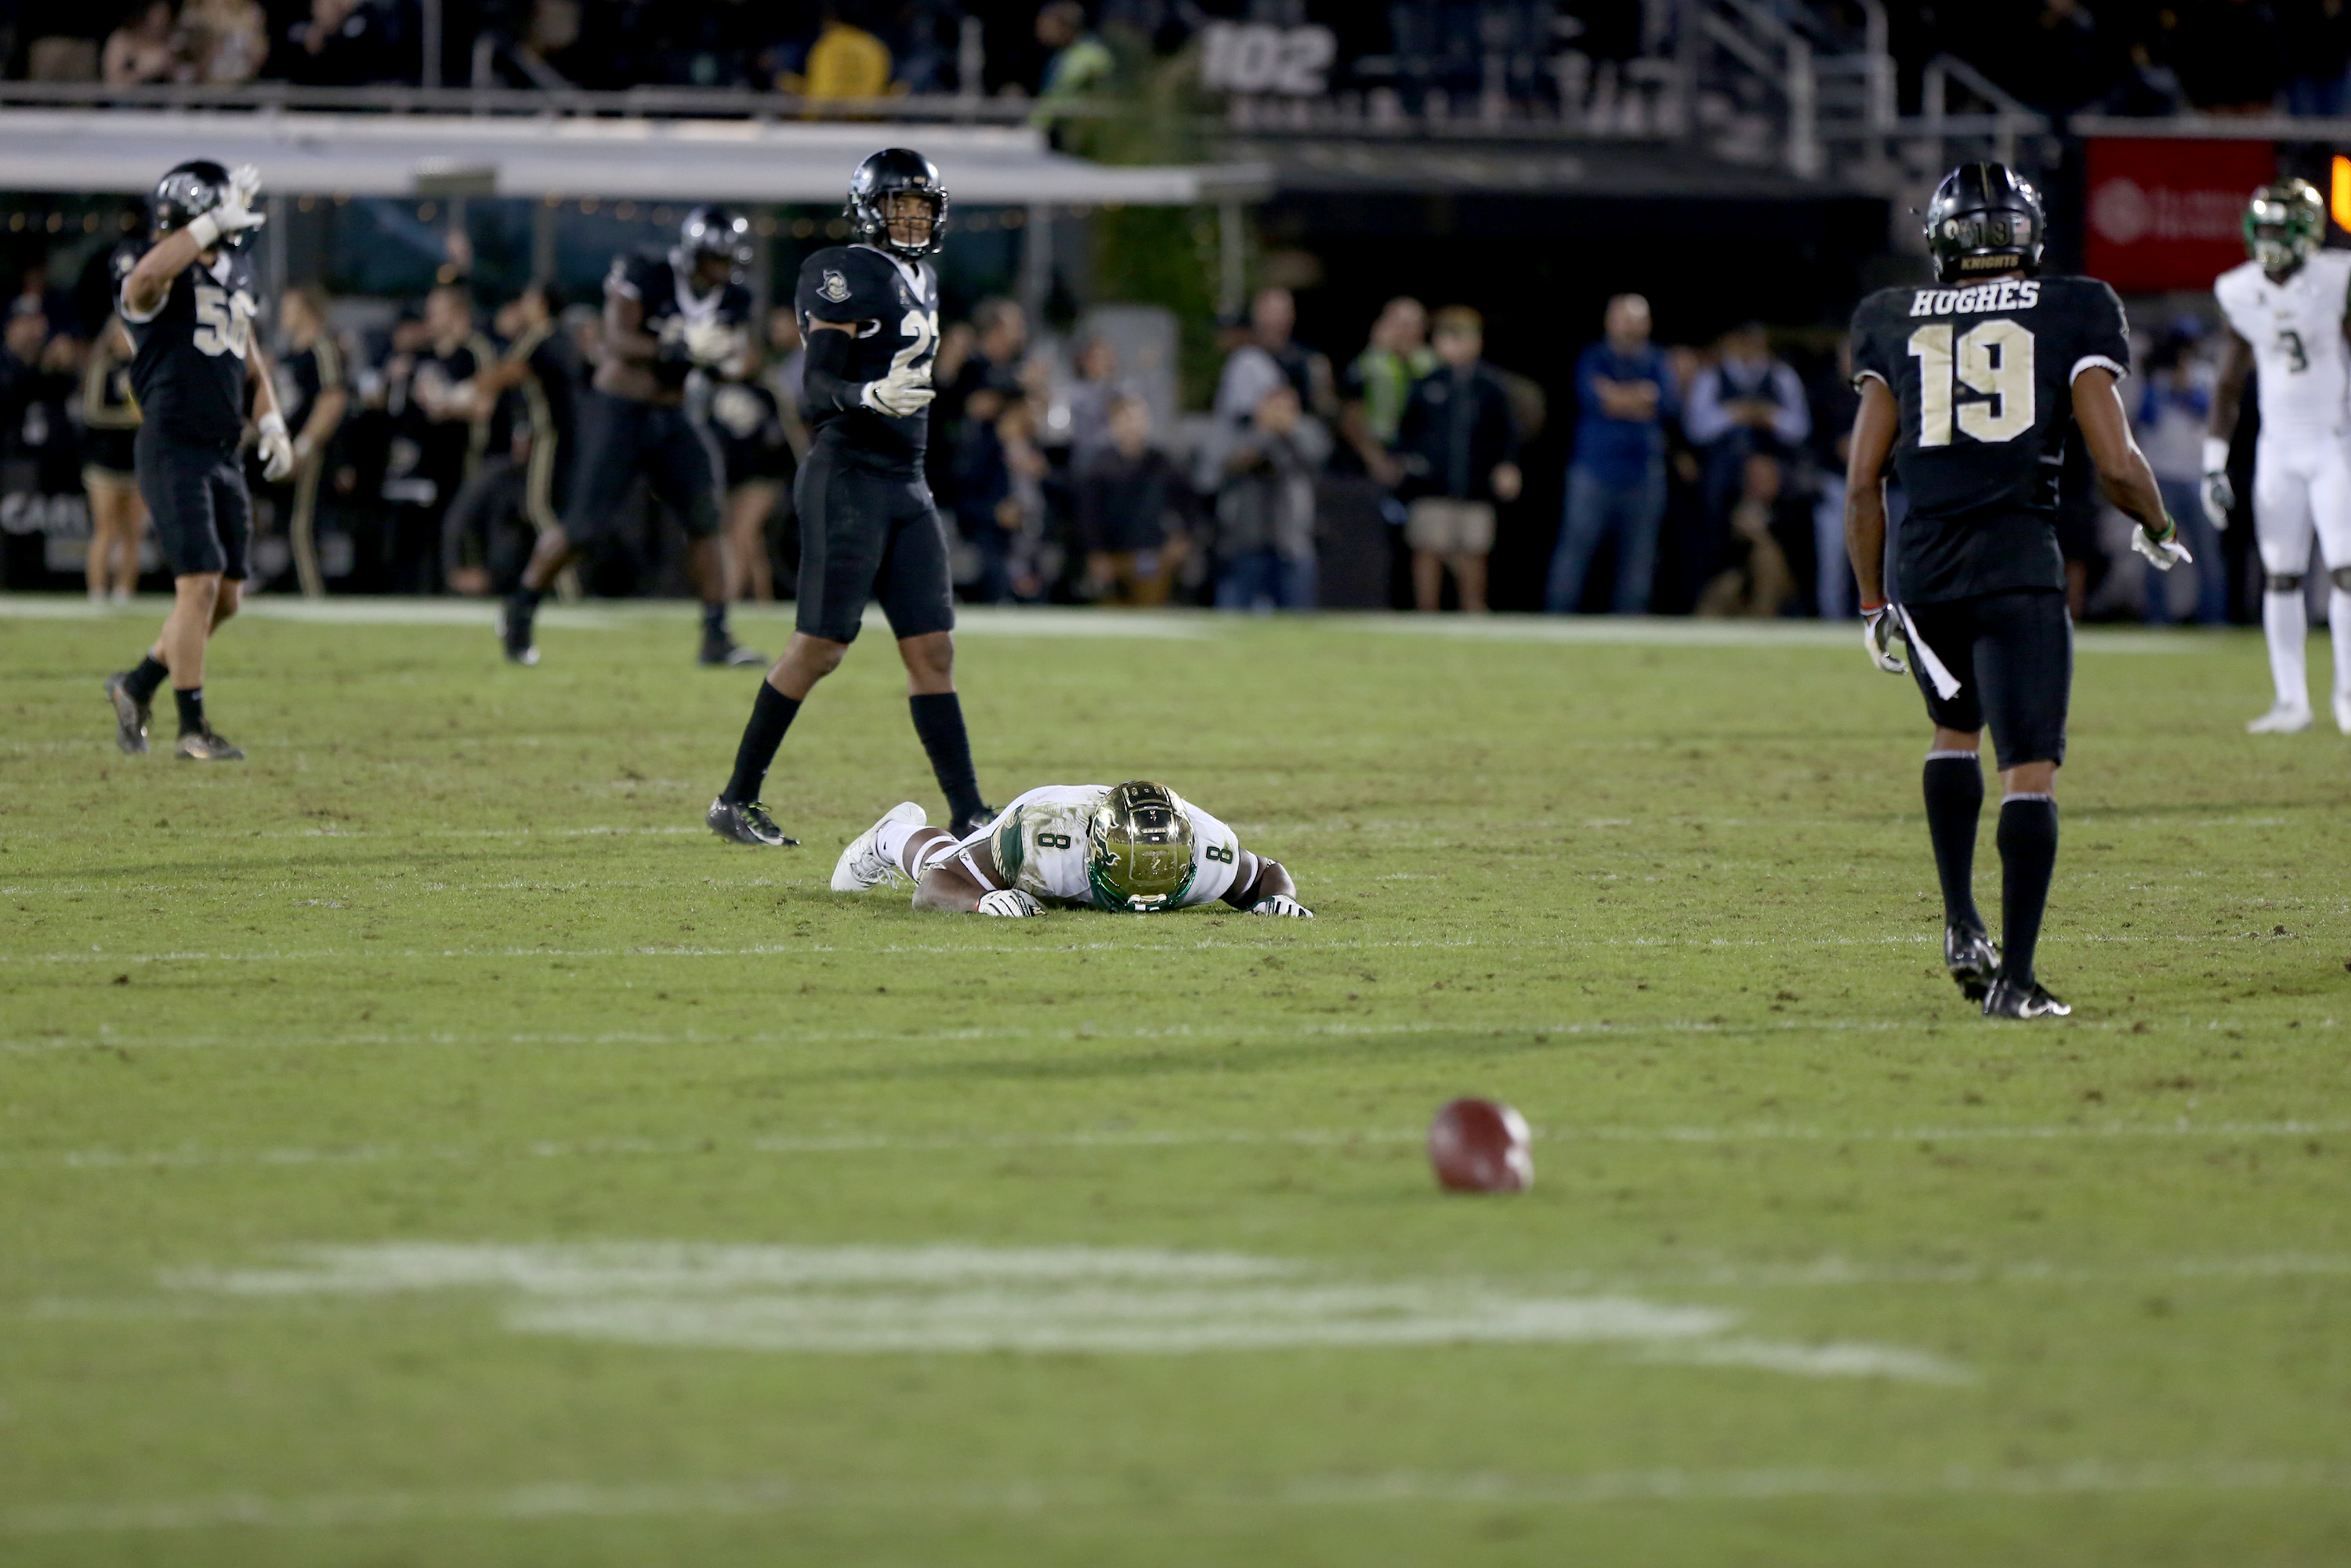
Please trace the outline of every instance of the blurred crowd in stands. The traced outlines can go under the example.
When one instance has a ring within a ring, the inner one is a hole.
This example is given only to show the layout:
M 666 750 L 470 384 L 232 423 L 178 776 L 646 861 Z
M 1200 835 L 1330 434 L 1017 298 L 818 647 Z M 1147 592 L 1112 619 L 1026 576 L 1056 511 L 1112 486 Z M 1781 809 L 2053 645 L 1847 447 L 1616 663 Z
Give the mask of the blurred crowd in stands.
M 1489 361 L 1477 311 L 1396 298 L 1366 325 L 1359 350 L 1337 359 L 1299 340 L 1292 297 L 1270 287 L 1221 329 L 1223 358 L 1208 410 L 1186 415 L 1123 358 L 1118 334 L 1087 327 L 1042 336 L 1014 300 L 989 297 L 941 335 L 929 477 L 953 537 L 959 593 L 972 602 L 1207 603 L 1234 610 L 1358 606 L 1839 617 L 1855 612 L 1841 535 L 1850 363 L 1834 334 L 1741 326 L 1706 344 L 1659 345 L 1647 300 L 1628 293 L 1611 300 L 1571 375 L 1548 387 Z M 512 298 L 477 298 L 459 245 L 443 283 L 419 300 L 330 300 L 315 288 L 286 295 L 273 323 L 281 388 L 300 459 L 291 484 L 256 487 L 256 589 L 487 595 L 510 590 L 538 531 L 559 517 L 571 450 L 570 411 L 598 357 L 601 306 L 535 283 Z M 128 589 L 126 457 L 116 452 L 123 341 L 111 324 L 103 246 L 73 280 L 26 268 L 6 303 L 0 350 L 0 519 L 16 563 L 63 524 L 25 498 L 89 494 L 90 591 Z M 2147 580 L 2085 471 L 2066 476 L 2064 536 L 2079 612 L 2095 618 L 2241 618 L 2247 528 L 2216 539 L 2194 498 L 2216 354 L 2197 318 L 2181 315 L 2142 332 L 2140 375 L 2128 383 L 2143 444 L 2198 554 L 2198 570 Z M 798 559 L 789 485 L 807 439 L 799 412 L 799 324 L 779 308 L 735 380 L 696 380 L 690 404 L 723 471 L 735 593 L 752 600 L 791 595 Z M 679 534 L 646 498 L 637 523 L 581 567 L 570 591 L 617 595 L 683 591 Z M 1567 430 L 1537 443 L 1556 405 Z M 1505 534 L 1507 580 L 1489 572 Z

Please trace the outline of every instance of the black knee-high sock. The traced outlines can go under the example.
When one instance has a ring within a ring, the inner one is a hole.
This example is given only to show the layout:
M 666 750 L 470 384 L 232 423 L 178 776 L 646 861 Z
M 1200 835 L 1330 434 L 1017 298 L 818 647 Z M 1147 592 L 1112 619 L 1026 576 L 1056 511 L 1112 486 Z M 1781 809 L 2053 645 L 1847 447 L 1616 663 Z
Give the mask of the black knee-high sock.
M 967 732 L 956 693 L 912 695 L 909 700 L 913 722 L 933 766 L 935 776 L 956 820 L 960 820 L 983 808 Z
M 143 657 L 140 664 L 126 675 L 124 686 L 138 702 L 148 703 L 169 675 L 168 667 L 150 654 Z
M 2025 984 L 2034 979 L 2034 955 L 2053 874 L 2058 842 L 2058 812 L 2053 798 L 2045 794 L 2011 794 L 2003 799 L 1996 837 L 2003 868 L 2002 905 L 2003 918 L 2001 971 L 2005 977 Z
M 183 735 L 205 733 L 206 729 L 203 689 L 199 686 L 186 689 L 174 688 L 173 693 L 179 718 L 179 733 Z
M 781 694 L 770 682 L 761 681 L 752 712 L 742 735 L 733 773 L 720 798 L 732 804 L 757 801 L 771 762 L 802 702 Z
M 1923 767 L 1923 791 L 1929 832 L 1941 886 L 1947 924 L 1959 924 L 1980 929 L 1982 924 L 1972 897 L 1972 863 L 1984 791 L 1982 770 L 1975 753 L 1930 752 Z

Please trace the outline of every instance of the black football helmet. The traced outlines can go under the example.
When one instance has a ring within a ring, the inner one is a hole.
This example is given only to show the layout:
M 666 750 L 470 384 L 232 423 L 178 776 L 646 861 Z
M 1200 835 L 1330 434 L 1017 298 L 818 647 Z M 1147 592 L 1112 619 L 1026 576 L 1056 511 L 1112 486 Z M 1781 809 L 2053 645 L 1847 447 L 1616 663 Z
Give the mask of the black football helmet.
M 844 214 L 862 241 L 884 247 L 912 259 L 938 252 L 947 222 L 949 197 L 935 166 L 924 154 L 909 149 L 893 148 L 872 153 L 860 164 L 852 178 Z M 920 246 L 901 246 L 891 238 L 884 208 L 888 195 L 907 192 L 930 198 L 933 210 L 928 239 Z
M 159 236 L 184 227 L 195 218 L 219 205 L 230 185 L 231 176 L 226 169 L 212 160 L 192 160 L 174 166 L 161 178 L 152 198 L 152 227 Z M 224 236 L 222 243 L 233 248 L 243 245 L 247 230 Z
M 723 205 L 703 204 L 689 211 L 681 225 L 677 252 L 688 269 L 704 256 L 725 257 L 733 272 L 749 265 L 754 257 L 750 223 L 746 217 Z
M 1973 162 L 1956 167 L 1939 184 L 1925 214 L 1925 233 L 1938 282 L 1948 285 L 1965 283 L 1972 274 L 1998 272 L 2021 266 L 2028 273 L 2037 268 L 2043 251 L 2045 229 L 2043 202 L 2033 185 L 1999 162 Z

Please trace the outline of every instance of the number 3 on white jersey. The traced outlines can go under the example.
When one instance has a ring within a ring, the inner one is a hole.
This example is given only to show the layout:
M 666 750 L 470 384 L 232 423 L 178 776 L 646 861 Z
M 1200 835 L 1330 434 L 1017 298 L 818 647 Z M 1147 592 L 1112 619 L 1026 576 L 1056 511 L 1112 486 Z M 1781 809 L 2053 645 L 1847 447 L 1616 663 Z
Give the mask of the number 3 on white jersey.
M 2032 428 L 2035 419 L 2034 342 L 2030 329 L 2011 319 L 1984 321 L 1954 340 L 1950 323 L 1918 327 L 1908 340 L 1907 351 L 1920 361 L 1920 448 L 1950 445 L 1955 415 L 1958 429 L 1978 442 L 2004 443 Z M 1954 374 L 1958 382 L 1987 397 L 1954 404 Z
M 928 359 L 935 346 L 938 335 L 937 319 L 935 312 L 910 310 L 901 322 L 899 331 L 909 341 L 893 357 L 890 373 L 896 375 Z
M 247 357 L 252 319 L 258 306 L 250 295 L 241 292 L 232 295 L 219 287 L 200 283 L 194 287 L 193 301 L 196 324 L 193 337 L 193 346 L 206 356 L 216 357 L 226 351 L 241 361 Z

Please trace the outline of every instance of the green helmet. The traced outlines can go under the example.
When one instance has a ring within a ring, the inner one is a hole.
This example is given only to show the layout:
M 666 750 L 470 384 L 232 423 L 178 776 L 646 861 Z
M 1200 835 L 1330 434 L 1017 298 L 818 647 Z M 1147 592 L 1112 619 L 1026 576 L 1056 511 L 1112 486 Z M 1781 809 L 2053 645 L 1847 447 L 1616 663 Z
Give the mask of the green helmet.
M 1196 873 L 1192 821 L 1172 791 L 1155 783 L 1137 780 L 1115 786 L 1093 812 L 1088 826 L 1086 861 L 1089 885 L 1097 906 L 1109 911 L 1142 914 L 1174 909 L 1189 887 Z
M 2241 222 L 2249 255 L 2268 273 L 2288 273 L 2321 246 L 2325 219 L 2325 204 L 2317 190 L 2306 181 L 2292 178 L 2260 187 L 2253 194 Z

